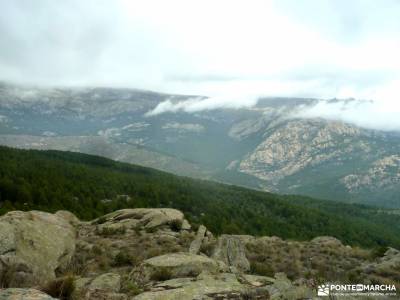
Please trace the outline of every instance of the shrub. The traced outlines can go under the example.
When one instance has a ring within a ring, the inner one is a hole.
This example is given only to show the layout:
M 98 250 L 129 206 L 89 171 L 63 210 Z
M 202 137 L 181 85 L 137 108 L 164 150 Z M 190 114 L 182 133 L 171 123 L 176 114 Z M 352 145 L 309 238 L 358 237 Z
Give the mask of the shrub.
M 129 281 L 127 281 L 123 283 L 121 290 L 121 292 L 125 293 L 131 296 L 134 296 L 139 294 L 143 292 L 143 291 L 135 282 Z
M 351 253 L 352 257 L 360 259 L 370 259 L 372 257 L 371 252 L 370 250 L 363 249 L 359 247 L 353 247 Z
M 177 220 L 172 220 L 169 225 L 170 225 L 170 227 L 173 231 L 178 232 L 181 230 L 182 226 L 182 222 L 183 221 L 175 219 Z
M 142 234 L 141 229 L 143 229 L 139 226 L 135 226 L 133 229 L 136 235 L 141 236 Z
M 41 290 L 47 294 L 55 298 L 62 300 L 67 300 L 71 299 L 73 291 L 74 291 L 74 277 L 72 276 L 65 276 L 67 277 L 58 278 L 54 280 L 47 283 Z
M 96 229 L 97 234 L 102 236 L 109 237 L 107 236 L 117 235 L 121 235 L 126 233 L 126 228 L 124 227 L 113 228 L 111 227 L 105 227 L 101 229 L 99 228 Z
M 362 278 L 360 270 L 350 270 L 347 275 L 349 283 L 351 284 L 358 283 L 362 282 Z
M 384 246 L 377 246 L 379 247 L 375 247 L 371 252 L 371 258 L 374 259 L 378 258 L 383 257 L 385 253 L 388 249 L 388 247 Z
M 155 233 L 157 231 L 157 227 L 152 227 L 150 228 L 145 228 L 145 231 L 148 233 Z
M 211 241 L 213 242 L 206 242 L 201 244 L 200 248 L 200 252 L 206 254 L 207 256 L 211 256 L 213 252 L 216 245 L 216 241 Z
M 106 222 L 107 220 L 108 219 L 104 216 L 99 217 L 97 220 L 95 220 L 94 224 L 102 224 Z
M 23 264 L 11 264 L 5 269 L 1 270 L 0 275 L 0 289 L 3 288 L 20 287 L 27 284 L 27 278 L 24 277 L 26 276 L 21 275 L 21 271 L 25 273 L 29 273 L 31 271 Z
M 123 266 L 132 265 L 136 265 L 136 263 L 137 263 L 135 258 L 123 251 L 120 251 L 114 258 L 112 265 L 116 267 Z
M 242 291 L 240 295 L 241 297 L 240 299 L 246 300 L 265 299 L 270 299 L 270 295 L 268 291 L 264 289 L 247 289 L 243 291 Z
M 109 268 L 110 263 L 108 257 L 104 256 L 106 255 L 100 255 L 102 256 L 98 256 L 95 258 L 95 262 L 96 260 L 98 266 L 101 270 L 105 270 Z
M 163 250 L 160 248 L 150 248 L 152 249 L 148 249 L 145 256 L 147 257 L 145 258 L 150 258 L 162 255 L 163 254 L 164 254 Z
M 168 280 L 172 278 L 172 274 L 171 273 L 168 269 L 164 268 L 161 268 L 157 270 L 151 275 L 150 279 L 154 281 L 164 281 Z
M 271 277 L 274 276 L 274 272 L 275 273 L 273 269 L 270 265 L 257 262 L 251 262 L 250 267 L 250 271 L 251 273 L 263 276 L 267 276 Z
M 87 261 L 91 258 L 89 253 L 81 251 L 76 251 L 69 264 L 68 265 L 67 269 L 62 273 L 57 273 L 55 274 L 59 276 L 63 274 L 70 274 L 81 275 L 85 273 L 87 266 L 88 266 Z
M 102 248 L 100 246 L 96 245 L 95 244 L 92 248 L 92 253 L 96 255 L 101 255 L 103 252 Z

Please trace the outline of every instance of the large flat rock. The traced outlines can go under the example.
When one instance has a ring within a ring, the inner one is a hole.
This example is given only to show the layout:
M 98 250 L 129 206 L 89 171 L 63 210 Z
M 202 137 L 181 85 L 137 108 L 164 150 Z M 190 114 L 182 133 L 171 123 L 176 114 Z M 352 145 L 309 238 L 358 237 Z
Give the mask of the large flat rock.
M 11 288 L 7 289 L 0 290 L 0 300 L 56 300 L 56 298 L 52 298 L 52 297 L 40 291 L 33 289 Z
M 0 218 L 0 276 L 12 269 L 15 271 L 14 278 L 6 284 L 12 287 L 23 287 L 29 284 L 40 284 L 55 278 L 55 271 L 66 267 L 70 261 L 75 249 L 75 230 L 73 226 L 63 218 L 57 215 L 38 211 L 25 212 L 19 211 L 14 211 L 6 214 Z
M 138 281 L 142 282 L 153 281 L 159 281 L 173 278 L 188 277 L 195 277 L 204 271 L 211 273 L 217 273 L 226 266 L 217 261 L 205 256 L 186 253 L 171 253 L 151 258 L 146 260 L 140 265 L 134 269 L 131 275 Z

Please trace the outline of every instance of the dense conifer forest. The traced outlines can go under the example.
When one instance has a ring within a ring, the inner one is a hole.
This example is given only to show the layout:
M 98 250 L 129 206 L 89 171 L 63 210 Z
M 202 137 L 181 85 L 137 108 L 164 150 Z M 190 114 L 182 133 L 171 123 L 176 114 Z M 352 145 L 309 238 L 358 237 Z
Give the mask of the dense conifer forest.
M 400 247 L 400 215 L 394 211 L 377 209 L 369 206 L 318 200 L 300 196 L 289 196 L 273 194 L 220 183 L 177 176 L 156 170 L 106 159 L 101 157 L 71 152 L 20 150 L 0 146 L 0 215 L 12 210 L 40 210 L 52 212 L 63 209 L 71 211 L 81 218 L 87 220 L 93 219 L 108 212 L 124 208 L 149 207 L 170 207 L 182 210 L 193 224 L 204 224 L 212 231 L 218 234 L 225 233 L 261 235 L 274 235 L 289 239 L 303 240 L 323 235 L 334 236 L 349 244 L 369 247 L 386 246 Z

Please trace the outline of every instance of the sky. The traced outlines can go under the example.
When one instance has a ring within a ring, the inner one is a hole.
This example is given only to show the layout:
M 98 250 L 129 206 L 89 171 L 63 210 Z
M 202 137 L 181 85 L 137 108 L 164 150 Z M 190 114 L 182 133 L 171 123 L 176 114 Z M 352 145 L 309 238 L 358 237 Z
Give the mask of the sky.
M 63 1 L 41 0 L 0 0 L 0 80 L 41 85 L 74 86 L 106 86 L 139 88 L 172 93 L 210 96 L 206 102 L 191 102 L 189 107 L 201 109 L 225 106 L 234 107 L 251 106 L 259 96 L 283 96 L 324 98 L 352 98 L 374 100 L 375 104 L 363 110 L 366 119 L 376 117 L 386 124 L 389 120 L 397 129 L 394 113 L 400 113 L 399 87 L 400 79 L 400 1 L 396 0 L 270 0 L 213 0 L 195 1 L 191 0 L 147 1 L 125 0 L 67 0 Z M 332 118 L 341 118 L 342 108 L 323 107 L 307 113 Z M 170 109 L 184 110 L 187 105 L 181 104 Z M 357 114 L 358 108 L 354 108 L 350 115 Z M 166 103 L 163 107 L 172 107 Z

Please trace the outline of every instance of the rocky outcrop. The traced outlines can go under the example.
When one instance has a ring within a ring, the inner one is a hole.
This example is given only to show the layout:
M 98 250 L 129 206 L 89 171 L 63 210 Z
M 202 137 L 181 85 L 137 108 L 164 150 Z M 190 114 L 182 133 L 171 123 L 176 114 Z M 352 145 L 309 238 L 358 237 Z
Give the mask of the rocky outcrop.
M 170 300 L 193 299 L 229 299 L 244 299 L 240 298 L 241 294 L 246 292 L 247 286 L 239 282 L 235 274 L 227 273 L 223 273 L 215 275 L 211 275 L 206 273 L 203 273 L 194 278 L 183 278 L 168 280 L 154 285 L 151 290 L 134 297 L 135 300 Z M 267 298 L 259 298 L 263 300 Z
M 345 176 L 340 180 L 346 188 L 350 193 L 355 193 L 366 190 L 369 191 L 389 190 L 399 185 L 400 181 L 400 155 L 391 155 L 379 159 L 373 162 L 368 169 L 354 174 L 350 174 Z
M 133 271 L 131 275 L 134 280 L 143 282 L 156 281 L 160 281 L 173 278 L 194 277 L 204 271 L 213 274 L 215 274 L 222 270 L 226 270 L 226 266 L 208 257 L 200 255 L 196 255 L 188 253 L 172 253 L 151 258 L 145 261 L 136 268 Z
M 121 275 L 114 273 L 106 273 L 93 278 L 77 278 L 74 282 L 74 290 L 72 296 L 72 300 L 95 300 L 102 299 L 106 300 L 110 299 L 115 300 L 124 300 L 128 297 L 124 294 L 119 292 L 121 288 Z
M 198 254 L 200 250 L 203 240 L 204 240 L 207 229 L 204 225 L 200 225 L 197 232 L 195 240 L 194 239 L 190 246 L 189 251 L 192 254 Z
M 389 248 L 384 254 L 384 256 L 379 258 L 374 262 L 365 264 L 361 267 L 362 273 L 368 274 L 367 277 L 376 282 L 387 282 L 389 278 L 394 282 L 399 282 L 400 278 L 400 251 L 393 248 Z
M 0 300 L 55 300 L 57 299 L 53 298 L 46 294 L 37 290 L 33 289 L 11 288 L 8 289 L 0 290 Z
M 222 273 L 213 275 L 203 272 L 199 276 L 191 278 L 182 278 L 167 280 L 153 285 L 148 292 L 145 292 L 133 298 L 136 300 L 166 300 L 197 299 L 310 299 L 314 297 L 314 291 L 310 288 L 304 285 L 298 285 L 294 284 L 282 273 L 276 275 L 276 279 L 262 276 L 244 275 L 240 275 L 232 273 Z
M 120 293 L 119 292 L 121 288 L 121 275 L 114 273 L 106 273 L 92 279 L 88 278 L 80 278 L 74 281 L 75 289 L 71 299 L 78 300 L 108 300 L 110 299 L 115 300 L 124 300 L 128 299 L 127 295 Z
M 74 214 L 68 211 L 64 210 L 60 210 L 55 213 L 55 215 L 62 218 L 73 226 L 77 226 L 82 223 Z
M 339 122 L 327 122 L 315 120 L 292 120 L 278 127 L 269 135 L 250 153 L 240 162 L 239 169 L 240 171 L 268 181 L 276 183 L 280 180 L 303 170 L 308 167 L 324 163 L 330 160 L 340 160 L 340 157 L 356 150 L 367 153 L 370 148 L 362 143 L 359 145 L 354 141 L 359 139 L 361 132 L 359 128 Z M 337 144 L 337 139 L 346 140 L 338 145 Z
M 67 266 L 70 261 L 75 249 L 75 230 L 72 225 L 63 218 L 58 215 L 36 211 L 27 212 L 17 211 L 13 211 L 8 213 L 0 218 L 0 277 L 7 286 L 16 287 L 22 287 L 36 283 L 42 283 L 55 278 L 55 271 L 60 271 Z
M 352 276 L 358 276 L 355 280 L 361 283 L 396 283 L 400 277 L 400 251 L 389 248 L 381 258 L 373 259 L 368 251 L 343 245 L 341 241 L 333 237 L 325 236 L 317 237 L 310 241 L 286 241 L 278 237 L 256 237 L 245 235 L 222 235 L 216 239 L 201 225 L 195 235 L 181 212 L 171 209 L 127 209 L 114 212 L 91 222 L 81 222 L 74 215 L 62 211 L 55 214 L 36 212 L 13 212 L 0 217 L 0 287 L 23 286 L 35 287 L 50 294 L 54 297 L 68 292 L 68 300 L 148 300 L 231 299 L 315 299 L 315 278 L 322 276 L 326 279 L 346 280 Z M 11 299 L 49 300 L 53 298 L 34 289 L 0 289 L 0 300 Z M 75 250 L 69 270 L 73 272 L 73 276 L 63 270 Z M 78 234 L 75 242 L 75 229 Z M 44 275 L 42 269 L 49 273 Z
M 214 259 L 219 260 L 223 262 L 228 266 L 236 268 L 239 272 L 246 272 L 250 270 L 250 266 L 249 262 L 246 257 L 245 246 L 245 241 L 247 240 L 247 236 L 231 235 L 223 235 L 218 238 L 217 245 L 212 256 Z
M 344 246 L 341 241 L 336 238 L 328 236 L 319 236 L 321 237 L 317 237 L 311 240 L 310 243 L 313 244 L 320 246 L 329 246 L 339 248 Z
M 305 285 L 297 285 L 288 279 L 284 273 L 276 273 L 275 276 L 275 282 L 271 285 L 267 285 L 266 288 L 269 292 L 271 300 L 284 299 L 315 299 L 314 291 L 310 288 Z
M 93 223 L 98 224 L 101 229 L 107 228 L 114 229 L 123 227 L 126 228 L 133 228 L 142 227 L 147 230 L 165 229 L 169 229 L 173 231 L 178 231 L 182 229 L 189 230 L 190 226 L 181 211 L 175 209 L 165 208 L 156 209 L 146 208 L 140 208 L 136 209 L 125 209 L 114 212 L 95 220 Z
M 276 280 L 274 278 L 263 276 L 247 274 L 242 274 L 244 275 L 241 275 L 242 280 L 253 286 L 257 287 L 264 286 L 269 284 L 273 284 Z
M 110 292 L 117 292 L 120 290 L 121 286 L 121 277 L 119 274 L 111 273 L 106 273 L 97 277 L 90 283 L 89 288 L 91 290 L 100 290 Z

